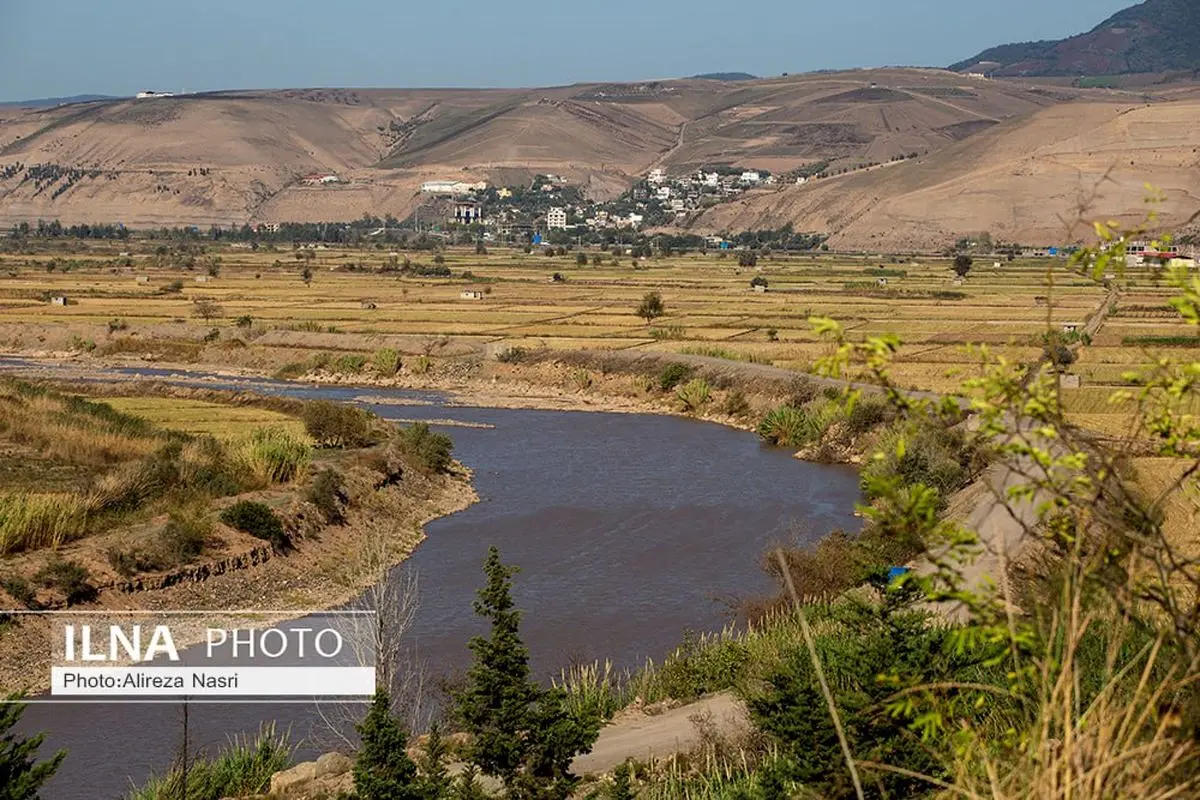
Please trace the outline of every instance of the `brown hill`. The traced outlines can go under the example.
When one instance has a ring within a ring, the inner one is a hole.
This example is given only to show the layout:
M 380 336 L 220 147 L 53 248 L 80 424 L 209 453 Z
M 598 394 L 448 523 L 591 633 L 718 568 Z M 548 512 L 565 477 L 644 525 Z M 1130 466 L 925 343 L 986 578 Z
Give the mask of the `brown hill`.
M 131 226 L 351 219 L 366 213 L 404 217 L 418 205 L 420 182 L 433 179 L 480 179 L 515 184 L 538 172 L 562 174 L 597 197 L 613 196 L 654 165 L 677 171 L 704 164 L 723 163 L 782 171 L 827 158 L 837 164 L 887 160 L 901 153 L 938 151 L 1002 123 L 1090 94 L 1074 89 L 972 79 L 941 70 L 866 70 L 733 82 L 698 79 L 630 84 L 597 84 L 530 90 L 302 90 L 256 93 L 224 93 L 143 100 L 100 101 L 39 110 L 0 108 L 0 223 L 58 218 L 66 222 L 120 222 Z M 305 185 L 304 175 L 334 172 L 343 182 L 320 186 Z
M 1200 112 L 1200 98 L 1187 98 L 1156 104 L 1084 103 L 1064 104 L 995 127 L 927 157 L 749 196 L 742 200 L 714 208 L 692 223 L 697 230 L 736 230 L 774 228 L 790 222 L 799 230 L 828 232 L 835 247 L 889 251 L 949 245 L 962 236 L 988 231 L 997 239 L 1034 244 L 1059 244 L 1075 241 L 1086 233 L 1087 225 L 1074 225 L 1085 206 L 1084 217 L 1138 222 L 1148 182 L 1167 196 L 1157 207 L 1165 224 L 1180 223 L 1200 207 L 1200 129 L 1192 123 Z

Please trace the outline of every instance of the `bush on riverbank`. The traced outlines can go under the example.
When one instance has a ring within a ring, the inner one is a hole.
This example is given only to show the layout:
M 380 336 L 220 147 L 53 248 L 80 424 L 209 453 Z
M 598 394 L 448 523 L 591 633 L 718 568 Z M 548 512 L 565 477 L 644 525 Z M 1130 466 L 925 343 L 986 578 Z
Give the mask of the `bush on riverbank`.
M 192 755 L 189 763 L 185 788 L 182 769 L 176 767 L 165 775 L 152 778 L 141 787 L 128 793 L 124 800 L 176 800 L 185 796 L 190 800 L 221 800 L 228 797 L 241 797 L 262 794 L 269 789 L 272 775 L 292 765 L 294 749 L 286 735 L 277 732 L 273 724 L 262 727 L 256 737 L 235 737 L 214 756 Z
M 367 411 L 350 405 L 323 400 L 314 400 L 306 404 L 301 415 L 307 432 L 319 446 L 341 448 L 354 448 L 367 446 L 376 440 L 372 415 Z
M 223 511 L 220 516 L 221 521 L 235 529 L 271 543 L 277 550 L 284 551 L 290 547 L 290 540 L 280 520 L 269 506 L 259 502 L 242 500 Z
M 430 475 L 448 470 L 452 462 L 453 441 L 448 436 L 432 431 L 428 424 L 420 422 L 396 430 L 389 444 L 393 460 L 397 460 L 423 474 Z

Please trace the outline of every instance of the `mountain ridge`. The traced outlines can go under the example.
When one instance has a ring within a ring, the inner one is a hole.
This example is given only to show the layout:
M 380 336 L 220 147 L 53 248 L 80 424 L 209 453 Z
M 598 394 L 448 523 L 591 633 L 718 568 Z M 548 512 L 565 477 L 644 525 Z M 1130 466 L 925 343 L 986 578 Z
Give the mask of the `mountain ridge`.
M 949 67 L 953 71 L 985 72 L 996 76 L 1027 77 L 1096 76 L 1200 70 L 1200 4 L 1192 0 L 1147 0 L 1118 12 L 1087 32 L 1063 39 L 1024 42 L 999 45 Z

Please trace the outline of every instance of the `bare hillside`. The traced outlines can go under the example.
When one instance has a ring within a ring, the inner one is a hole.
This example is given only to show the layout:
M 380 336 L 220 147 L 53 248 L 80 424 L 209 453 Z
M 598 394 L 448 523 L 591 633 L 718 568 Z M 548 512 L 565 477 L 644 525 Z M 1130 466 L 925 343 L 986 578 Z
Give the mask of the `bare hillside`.
M 1057 106 L 996 127 L 923 158 L 765 193 L 711 210 L 693 223 L 698 230 L 731 230 L 772 227 L 791 222 L 798 230 L 828 231 L 835 247 L 892 250 L 952 244 L 960 236 L 986 231 L 1001 239 L 1029 243 L 1065 243 L 1085 234 L 1085 229 L 1069 230 L 1081 204 L 1088 204 L 1087 217 L 1140 221 L 1128 213 L 1141 208 L 1148 182 L 1167 195 L 1158 208 L 1165 223 L 1182 221 L 1200 208 L 1200 130 L 1190 122 L 1200 113 L 1200 101 L 1191 99 L 1159 104 L 1080 103 Z
M 821 160 L 847 166 L 914 153 L 923 154 L 922 163 L 888 167 L 888 177 L 867 173 L 718 209 L 699 220 L 703 228 L 763 219 L 791 220 L 810 230 L 834 230 L 848 239 L 861 240 L 850 220 L 887 201 L 910 214 L 907 195 L 927 193 L 968 164 L 1019 130 L 1018 151 L 1062 141 L 1062 125 L 1074 125 L 1097 100 L 1134 105 L 1146 96 L 1019 82 L 980 80 L 941 70 L 888 69 L 814 74 L 737 82 L 697 79 L 629 84 L 595 84 L 522 90 L 355 90 L 325 89 L 224 93 L 143 100 L 96 101 L 47 109 L 0 108 L 0 224 L 56 218 L 66 222 L 120 222 L 132 226 L 352 219 L 364 214 L 406 216 L 420 203 L 419 184 L 430 179 L 470 179 L 517 185 L 539 172 L 560 174 L 600 200 L 615 196 L 653 166 L 677 172 L 712 163 L 764 168 L 778 173 Z M 907 227 L 915 237 L 959 230 L 963 209 L 942 210 L 923 200 L 912 207 Z M 823 195 L 843 186 L 822 210 L 809 206 L 808 198 Z M 304 177 L 332 173 L 339 182 L 312 186 Z M 1051 111 L 1058 123 L 1034 124 Z M 999 186 L 994 204 L 1004 206 Z

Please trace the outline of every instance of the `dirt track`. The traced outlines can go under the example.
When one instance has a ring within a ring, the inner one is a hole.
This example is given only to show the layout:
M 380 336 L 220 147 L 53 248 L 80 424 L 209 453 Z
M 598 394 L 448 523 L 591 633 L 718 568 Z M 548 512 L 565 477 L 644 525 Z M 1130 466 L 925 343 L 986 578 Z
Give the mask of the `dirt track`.
M 710 715 L 713 723 L 723 730 L 735 729 L 745 721 L 744 705 L 730 692 L 726 692 L 653 716 L 639 714 L 622 716 L 604 728 L 590 753 L 579 757 L 572 763 L 572 770 L 576 775 L 599 774 L 610 771 L 630 758 L 641 760 L 687 751 L 699 744 L 700 736 L 695 720 Z

